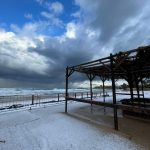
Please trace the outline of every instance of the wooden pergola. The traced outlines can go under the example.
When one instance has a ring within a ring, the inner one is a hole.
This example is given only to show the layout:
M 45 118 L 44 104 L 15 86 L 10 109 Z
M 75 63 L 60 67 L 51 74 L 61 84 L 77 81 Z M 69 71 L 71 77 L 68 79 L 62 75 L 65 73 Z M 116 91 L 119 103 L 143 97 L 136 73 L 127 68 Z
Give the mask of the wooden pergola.
M 150 109 L 146 104 L 150 102 L 150 101 L 144 98 L 143 81 L 145 79 L 150 77 L 150 46 L 145 46 L 143 47 L 139 47 L 139 48 L 127 51 L 120 52 L 116 54 L 110 54 L 110 56 L 93 61 L 74 66 L 66 68 L 66 94 L 65 111 L 67 114 L 67 101 L 70 100 L 86 103 L 104 106 L 108 107 L 112 107 L 114 111 L 114 127 L 117 131 L 118 129 L 118 124 L 117 109 L 130 110 L 128 111 L 137 112 L 143 112 L 149 115 L 150 115 Z M 90 100 L 88 99 L 81 99 L 70 97 L 69 98 L 68 91 L 68 81 L 69 77 L 75 72 L 77 72 L 81 73 L 86 74 L 90 82 Z M 100 77 L 103 83 L 103 93 L 104 95 L 105 88 L 105 84 L 104 84 L 106 80 L 111 80 L 112 86 L 112 97 L 113 95 L 112 102 L 114 103 L 109 103 L 105 102 L 105 98 L 104 97 L 104 102 L 101 102 L 93 100 L 92 83 L 93 79 L 97 76 Z M 131 97 L 129 101 L 128 99 L 128 103 L 123 103 L 121 104 L 116 102 L 116 88 L 115 83 L 117 79 L 122 79 L 127 81 L 130 89 L 130 95 Z M 137 94 L 133 93 L 133 88 L 136 87 Z M 143 104 L 144 101 L 144 106 Z

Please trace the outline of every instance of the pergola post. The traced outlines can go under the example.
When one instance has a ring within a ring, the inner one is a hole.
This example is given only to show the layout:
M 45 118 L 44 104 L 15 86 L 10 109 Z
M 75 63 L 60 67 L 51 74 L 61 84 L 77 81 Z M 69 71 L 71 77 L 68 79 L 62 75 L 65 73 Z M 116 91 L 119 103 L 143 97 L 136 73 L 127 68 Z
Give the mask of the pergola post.
M 103 84 L 102 83 L 103 95 L 103 101 L 105 104 L 105 84 L 106 78 L 102 76 L 100 76 L 100 78 Z M 105 105 L 104 107 L 104 114 L 105 112 Z
M 93 90 L 92 85 L 92 81 L 95 77 L 95 75 L 93 75 L 90 73 L 91 74 L 87 74 L 87 76 L 90 82 L 90 97 L 91 101 L 92 102 L 93 96 Z M 91 103 L 91 104 L 92 107 L 92 103 Z
M 141 81 L 141 85 L 142 93 L 144 101 L 144 107 L 146 103 L 145 104 L 144 93 L 143 79 L 142 76 L 140 76 Z
M 105 80 L 104 79 L 102 80 L 103 84 L 103 100 L 105 103 Z
M 140 93 L 139 89 L 140 91 L 139 86 L 139 82 L 137 80 L 137 88 L 138 100 L 139 107 L 141 105 L 140 94 Z
M 90 94 L 91 106 L 91 112 L 93 112 L 92 102 L 93 96 L 92 84 L 92 80 L 90 78 Z
M 105 80 L 103 78 L 102 83 L 103 81 L 103 101 L 105 104 Z M 105 112 L 105 105 L 104 107 L 104 114 Z
M 140 77 L 141 79 L 141 86 L 143 98 L 144 98 L 144 92 L 143 81 L 142 77 Z
M 90 78 L 90 93 L 91 97 L 90 95 L 91 102 L 93 98 L 93 93 L 92 84 L 92 80 Z
M 140 98 L 139 87 L 139 83 L 140 82 L 136 81 L 136 87 L 137 91 L 138 99 Z
M 114 74 L 113 63 L 113 57 L 111 53 L 110 56 L 110 61 L 111 65 L 110 63 L 111 69 L 111 73 L 112 87 L 113 100 L 114 110 L 114 126 L 115 130 L 118 130 L 118 119 L 117 112 L 116 99 L 116 93 L 115 80 Z
M 135 84 L 137 93 L 138 101 L 138 105 L 140 105 L 140 97 L 139 86 L 139 82 L 138 75 L 136 74 L 134 74 Z
M 65 113 L 67 113 L 67 108 L 68 94 L 68 77 L 69 79 L 68 70 L 68 66 L 66 69 L 66 87 L 65 100 Z
M 128 75 L 128 80 L 127 81 L 129 85 L 130 90 L 130 94 L 132 103 L 133 106 L 133 98 L 134 100 L 133 91 L 133 75 L 131 74 Z

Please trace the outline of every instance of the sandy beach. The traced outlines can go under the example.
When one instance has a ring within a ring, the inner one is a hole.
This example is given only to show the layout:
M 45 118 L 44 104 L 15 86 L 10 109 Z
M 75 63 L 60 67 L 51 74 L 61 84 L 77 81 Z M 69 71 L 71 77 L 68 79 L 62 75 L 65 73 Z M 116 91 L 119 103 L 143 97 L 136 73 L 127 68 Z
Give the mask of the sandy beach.
M 150 122 L 127 118 L 122 116 L 120 112 L 119 117 L 119 131 L 115 131 L 113 128 L 113 120 L 112 111 L 109 107 L 104 113 L 103 107 L 95 106 L 94 105 L 92 113 L 91 110 L 90 105 L 73 102 L 70 102 L 68 106 L 68 114 L 64 114 L 64 103 L 52 104 L 44 108 L 37 108 L 30 110 L 23 110 L 15 111 L 11 113 L 8 112 L 0 115 L 0 150 L 8 150 L 13 149 L 18 150 L 22 149 L 23 150 L 50 150 L 48 149 L 55 150 L 103 150 L 128 150 L 126 149 L 135 150 L 146 150 L 150 149 L 150 145 L 149 141 L 150 137 L 149 133 L 150 129 Z

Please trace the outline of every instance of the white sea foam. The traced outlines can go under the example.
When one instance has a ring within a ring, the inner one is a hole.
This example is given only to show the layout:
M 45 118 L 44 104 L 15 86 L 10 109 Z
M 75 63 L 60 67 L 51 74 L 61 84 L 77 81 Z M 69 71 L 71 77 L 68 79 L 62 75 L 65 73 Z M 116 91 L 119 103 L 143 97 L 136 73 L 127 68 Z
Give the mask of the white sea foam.
M 54 88 L 54 89 L 38 88 L 0 88 L 0 96 L 16 95 L 28 95 L 37 94 L 46 95 L 56 93 L 65 93 L 65 89 L 60 89 Z M 87 89 L 69 89 L 69 92 L 81 92 L 85 91 L 86 92 L 90 90 Z

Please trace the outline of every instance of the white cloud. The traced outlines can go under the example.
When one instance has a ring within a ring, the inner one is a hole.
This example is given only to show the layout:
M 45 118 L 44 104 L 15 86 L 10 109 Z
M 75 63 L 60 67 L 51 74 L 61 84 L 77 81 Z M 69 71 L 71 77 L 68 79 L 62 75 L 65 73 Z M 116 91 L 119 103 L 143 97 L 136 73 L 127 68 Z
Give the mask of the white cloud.
M 62 20 L 61 20 L 53 14 L 52 14 L 48 12 L 45 11 L 41 12 L 41 15 L 47 19 L 49 20 L 47 20 L 50 25 L 53 25 L 61 27 L 63 26 L 63 24 Z
M 58 2 L 57 0 L 56 2 L 50 3 L 48 3 L 49 10 L 53 12 L 55 14 L 59 14 L 63 13 L 64 7 L 62 4 L 63 3 Z
M 44 2 L 44 0 L 36 0 L 41 6 Z
M 44 0 L 36 0 L 39 4 L 45 8 L 47 8 L 52 14 L 59 15 L 63 13 L 64 9 L 64 7 L 62 3 L 58 1 L 52 2 Z
M 2 42 L 10 40 L 13 36 L 14 37 L 15 34 L 12 32 L 5 32 L 4 30 L 0 30 L 0 34 L 1 32 L 0 36 L 0 40 L 1 44 Z
M 23 16 L 28 19 L 33 19 L 33 15 L 30 13 L 28 13 Z
M 41 16 L 40 17 L 41 22 L 47 22 L 47 24 L 51 27 L 48 30 L 53 27 L 57 27 L 64 28 L 64 23 L 62 19 L 61 20 L 60 16 L 63 12 L 64 11 L 64 7 L 63 4 L 57 1 L 53 2 L 48 1 L 44 0 L 35 0 L 44 8 L 40 13 Z
M 67 30 L 65 34 L 66 37 L 72 39 L 76 39 L 76 28 L 77 26 L 73 23 L 68 23 L 66 29 Z
M 14 24 L 10 24 L 12 25 L 10 26 L 13 32 L 17 33 L 17 35 L 26 36 L 33 38 L 37 36 L 42 34 L 47 29 L 50 24 L 49 22 L 45 21 L 41 21 L 37 22 L 33 22 L 35 23 L 29 22 L 27 23 L 22 27 L 21 28 Z
M 88 37 L 92 39 L 92 38 L 96 38 L 97 36 L 97 39 L 100 35 L 100 31 L 96 30 L 98 31 L 88 28 L 85 30 L 85 31 Z
M 50 13 L 44 11 L 42 12 L 41 13 L 42 16 L 47 18 L 48 19 L 52 19 L 53 17 L 54 16 Z
M 76 18 L 80 18 L 82 13 L 80 12 L 82 11 L 78 11 L 73 13 L 70 15 Z
M 45 57 L 39 54 L 34 51 L 30 51 L 30 48 L 36 48 L 36 44 L 34 41 L 27 37 L 21 37 L 12 32 L 7 32 L 3 30 L 3 32 L 1 29 L 0 34 L 0 64 L 1 68 L 2 66 L 6 69 L 12 69 L 26 71 L 26 73 L 29 72 L 29 74 L 32 73 L 43 75 L 46 75 L 49 68 L 48 59 Z

